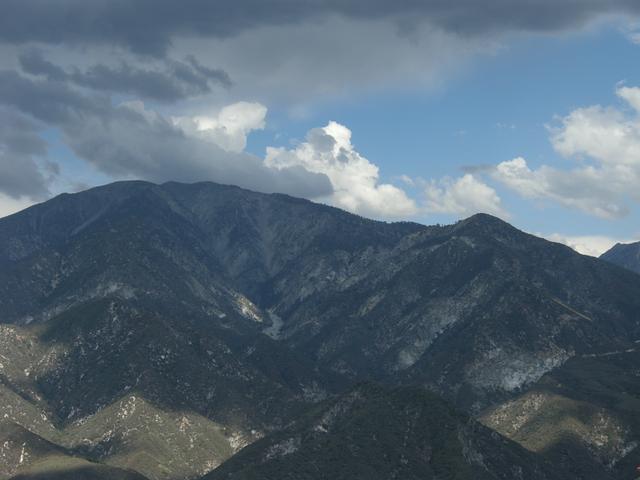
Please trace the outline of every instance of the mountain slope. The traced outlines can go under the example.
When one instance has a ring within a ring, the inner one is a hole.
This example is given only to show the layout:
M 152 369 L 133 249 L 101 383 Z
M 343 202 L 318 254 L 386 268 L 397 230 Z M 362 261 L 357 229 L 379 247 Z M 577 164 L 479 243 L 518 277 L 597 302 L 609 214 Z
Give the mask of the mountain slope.
M 362 385 L 347 394 L 328 402 L 282 431 L 259 441 L 246 448 L 213 472 L 205 476 L 203 480 L 260 479 L 294 479 L 298 480 L 331 479 L 385 480 L 389 479 L 422 480 L 446 478 L 487 480 L 492 479 L 514 479 L 545 480 L 574 478 L 540 460 L 516 444 L 501 437 L 453 410 L 437 397 L 415 388 L 399 388 L 388 390 L 372 385 Z
M 121 467 L 137 467 L 153 478 L 195 477 L 218 465 L 236 450 L 260 434 L 262 411 L 269 411 L 275 416 L 279 411 L 294 414 L 302 399 L 296 400 L 286 387 L 252 367 L 252 354 L 232 349 L 213 334 L 190 330 L 188 325 L 172 325 L 166 315 L 154 314 L 152 310 L 113 298 L 105 303 L 94 301 L 72 308 L 44 323 L 25 326 L 3 326 L 7 341 L 0 343 L 1 358 L 12 358 L 5 385 L 0 387 L 0 397 L 4 399 L 0 412 L 17 423 L 89 458 Z M 277 377 L 280 367 L 273 360 L 260 368 Z M 302 363 L 285 372 L 292 380 L 306 370 Z M 263 350 L 255 340 L 254 355 Z M 304 379 L 314 379 L 312 371 Z
M 602 254 L 600 258 L 609 262 L 628 269 L 637 273 L 640 273 L 640 242 L 628 244 L 617 244 L 609 250 L 603 254 Z
M 492 217 L 478 215 L 453 226 L 427 229 L 409 234 L 392 248 L 367 248 L 355 252 L 341 251 L 331 256 L 314 253 L 285 275 L 279 274 L 274 281 L 278 299 L 272 310 L 283 320 L 282 340 L 299 351 L 312 352 L 320 365 L 353 378 L 403 378 L 406 382 L 429 384 L 463 407 L 475 410 L 511 395 L 575 355 L 622 349 L 640 337 L 640 285 L 637 278 L 597 260 L 581 256 L 568 248 L 523 233 Z
M 64 195 L 0 220 L 0 342 L 2 395 L 12 399 L 0 411 L 24 427 L 69 448 L 82 448 L 87 457 L 114 466 L 132 468 L 154 480 L 198 476 L 218 465 L 244 445 L 284 426 L 315 403 L 361 380 L 429 386 L 467 412 L 478 413 L 512 400 L 532 388 L 540 379 L 576 358 L 632 348 L 640 337 L 640 278 L 635 274 L 524 233 L 495 218 L 481 214 L 447 227 L 371 221 L 330 207 L 281 195 L 267 195 L 210 183 L 156 185 L 144 182 L 121 182 L 71 195 Z M 139 414 L 118 418 L 133 397 Z M 606 464 L 606 448 L 596 454 Z
M 489 409 L 480 416 L 481 421 L 488 426 L 517 441 L 529 449 L 542 454 L 556 464 L 565 464 L 569 468 L 583 475 L 593 470 L 593 460 L 606 468 L 614 478 L 628 478 L 632 476 L 636 465 L 640 464 L 640 377 L 637 370 L 640 365 L 640 350 L 637 346 L 626 350 L 574 357 L 561 367 L 547 374 L 528 390 L 501 405 Z

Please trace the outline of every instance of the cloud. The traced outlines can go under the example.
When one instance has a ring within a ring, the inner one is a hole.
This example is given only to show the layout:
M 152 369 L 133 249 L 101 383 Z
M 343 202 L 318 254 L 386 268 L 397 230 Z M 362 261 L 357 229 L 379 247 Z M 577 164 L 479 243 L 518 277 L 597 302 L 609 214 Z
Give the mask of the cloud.
M 555 202 L 569 208 L 576 209 L 601 218 L 618 218 L 624 216 L 628 213 L 628 208 L 620 199 L 614 186 L 608 183 L 601 170 L 593 167 L 565 171 L 544 165 L 534 170 L 530 169 L 525 158 L 519 157 L 512 160 L 502 162 L 493 170 L 492 177 L 523 197 L 529 199 Z
M 115 179 L 139 178 L 157 182 L 172 180 L 188 182 L 207 180 L 237 185 L 262 192 L 279 192 L 315 199 L 322 198 L 350 211 L 369 216 L 391 218 L 411 216 L 419 211 L 415 202 L 396 186 L 379 182 L 378 167 L 359 154 L 352 145 L 350 130 L 334 122 L 309 132 L 306 141 L 294 149 L 268 148 L 265 160 L 244 151 L 248 135 L 254 130 L 264 128 L 267 108 L 259 103 L 238 102 L 206 115 L 170 117 L 147 107 L 142 101 L 129 101 L 114 105 L 110 97 L 76 88 L 54 78 L 56 74 L 47 79 L 29 77 L 10 71 L 0 72 L 0 104 L 27 113 L 42 123 L 59 129 L 65 143 L 75 155 L 103 173 Z M 13 178 L 10 183 L 16 186 L 15 196 L 25 192 Z
M 630 108 L 626 110 L 611 107 L 593 106 L 576 109 L 561 120 L 559 126 L 551 130 L 551 143 L 558 153 L 579 163 L 578 167 L 568 170 L 563 170 L 545 165 L 532 170 L 525 159 L 521 157 L 500 163 L 492 171 L 491 176 L 525 198 L 552 201 L 603 218 L 619 218 L 629 213 L 629 203 L 640 201 L 640 101 L 640 88 L 622 87 L 615 92 Z
M 86 118 L 81 122 L 63 125 L 66 142 L 78 156 L 114 178 L 138 178 L 158 182 L 170 180 L 189 182 L 208 180 L 226 184 L 232 184 L 262 192 L 279 192 L 312 198 L 328 194 L 332 191 L 329 181 L 324 175 L 307 171 L 303 168 L 294 166 L 280 170 L 268 168 L 260 158 L 244 152 L 224 149 L 218 142 L 225 146 L 246 140 L 239 139 L 238 132 L 232 130 L 226 138 L 219 131 L 217 136 L 201 135 L 182 129 L 171 120 L 154 111 L 146 109 L 142 102 L 130 102 L 113 108 L 107 117 Z
M 621 32 L 625 35 L 630 42 L 637 45 L 640 45 L 640 23 L 636 21 L 629 22 L 621 28 Z
M 554 130 L 551 139 L 554 148 L 565 157 L 574 157 L 585 156 L 595 160 L 604 167 L 626 165 L 640 168 L 640 119 L 638 115 L 640 111 L 640 88 L 621 87 L 617 91 L 617 95 L 631 106 L 634 110 L 631 115 L 621 110 L 611 107 L 592 106 L 577 109 L 564 118 L 560 127 Z
M 629 0 L 522 0 L 509 2 L 502 0 L 417 1 L 357 0 L 302 1 L 298 0 L 220 0 L 216 2 L 156 0 L 59 0 L 55 2 L 4 0 L 0 20 L 0 46 L 45 47 L 58 61 L 39 65 L 60 80 L 67 77 L 79 85 L 103 91 L 124 93 L 147 100 L 174 101 L 205 93 L 225 95 L 224 104 L 250 97 L 265 102 L 285 99 L 296 107 L 329 96 L 346 95 L 355 92 L 402 87 L 434 88 L 471 55 L 494 53 L 511 32 L 554 32 L 578 28 L 611 15 L 640 13 L 640 5 Z M 24 68 L 40 59 L 27 57 L 23 59 Z M 234 89 L 220 91 L 214 85 L 230 86 L 232 77 Z M 87 65 L 87 59 L 96 59 L 97 63 Z
M 438 181 L 427 182 L 424 189 L 426 200 L 425 210 L 430 213 L 452 214 L 464 217 L 479 213 L 489 213 L 506 219 L 510 216 L 501 204 L 501 200 L 495 190 L 472 174 L 468 173 L 457 179 L 446 178 Z
M 383 19 L 356 21 L 342 17 L 333 16 L 308 23 L 297 23 L 283 27 L 263 26 L 244 31 L 224 40 L 195 38 L 177 39 L 170 50 L 177 57 L 191 52 L 204 62 L 223 66 L 235 82 L 229 93 L 244 98 L 259 98 L 263 101 L 272 101 L 304 106 L 324 99 L 371 92 L 391 88 L 436 88 L 472 55 L 496 52 L 497 46 L 493 39 L 467 39 L 424 23 L 416 24 L 410 36 L 403 34 L 396 22 Z
M 68 43 L 89 45 L 94 44 L 120 45 L 139 53 L 163 55 L 178 36 L 197 37 L 228 38 L 247 30 L 265 26 L 280 27 L 296 23 L 312 23 L 330 16 L 337 16 L 354 21 L 388 20 L 394 22 L 401 33 L 409 36 L 415 28 L 416 23 L 427 21 L 437 28 L 466 36 L 509 31 L 556 31 L 583 25 L 604 15 L 638 13 L 640 8 L 636 2 L 629 0 L 527 0 L 514 1 L 494 0 L 479 2 L 475 0 L 461 0 L 456 2 L 424 1 L 389 2 L 385 0 L 342 0 L 314 1 L 284 0 L 272 1 L 256 0 L 203 2 L 199 0 L 187 0 L 177 3 L 170 0 L 61 0 L 54 2 L 31 0 L 5 0 L 2 5 L 4 14 L 0 17 L 0 41 L 13 44 L 36 42 L 55 44 Z
M 379 182 L 379 168 L 357 152 L 351 142 L 351 131 L 346 127 L 335 122 L 330 122 L 325 127 L 313 129 L 307 133 L 306 140 L 292 149 L 268 147 L 265 161 L 266 165 L 276 169 L 283 169 L 295 167 L 302 167 L 309 171 L 326 175 L 331 181 L 333 192 L 327 200 L 337 206 L 362 215 L 387 218 L 407 217 L 415 214 L 418 210 L 414 201 L 401 189 L 390 184 Z
M 79 93 L 63 82 L 28 78 L 14 71 L 8 70 L 0 70 L 0 103 L 47 123 L 69 122 L 75 120 L 81 120 L 77 117 L 84 115 L 100 115 L 110 108 L 110 98 L 106 96 L 100 96 L 96 95 L 90 96 Z
M 0 191 L 0 218 L 7 216 L 22 210 L 30 206 L 36 202 L 26 197 L 22 197 L 16 198 L 9 196 L 5 194 Z
M 617 89 L 617 95 L 628 103 L 634 110 L 635 108 L 636 113 L 640 114 L 640 88 L 636 87 L 632 87 L 622 86 Z
M 612 238 L 612 237 L 598 235 L 588 236 L 570 236 L 557 233 L 553 233 L 548 235 L 538 235 L 552 241 L 566 245 L 584 255 L 598 257 L 613 247 L 617 243 L 628 243 L 634 240 Z
M 58 174 L 58 168 L 56 164 L 46 160 L 47 145 L 38 134 L 38 127 L 27 117 L 14 110 L 0 107 L 0 158 L 0 193 L 5 195 L 3 202 L 5 206 L 12 198 L 11 203 L 26 197 L 36 200 L 42 199 L 49 195 L 48 186 L 52 178 Z
M 335 122 L 310 130 L 305 141 L 290 149 L 269 147 L 264 159 L 245 152 L 247 137 L 252 131 L 264 128 L 267 108 L 257 102 L 238 102 L 203 115 L 169 117 L 139 101 L 127 101 L 114 105 L 111 96 L 78 88 L 56 79 L 58 75 L 53 73 L 47 79 L 23 75 L 10 71 L 0 71 L 0 104 L 13 111 L 18 110 L 37 120 L 43 126 L 23 130 L 31 134 L 29 144 L 41 150 L 27 154 L 43 158 L 21 163 L 25 170 L 16 179 L 13 158 L 3 163 L 14 176 L 5 175 L 7 186 L 0 190 L 17 198 L 25 195 L 35 199 L 38 186 L 42 197 L 47 196 L 49 179 L 43 173 L 46 169 L 46 146 L 37 134 L 44 125 L 58 129 L 65 144 L 75 155 L 112 179 L 144 179 L 157 182 L 171 180 L 187 182 L 207 180 L 237 185 L 261 192 L 279 192 L 325 201 L 360 215 L 381 218 L 407 218 L 423 213 L 444 213 L 466 215 L 481 211 L 507 217 L 495 191 L 470 173 L 455 181 L 445 179 L 426 186 L 427 206 L 420 205 L 401 188 L 381 181 L 378 167 L 359 153 L 351 142 L 351 130 Z
M 114 179 L 136 178 L 159 182 L 170 180 L 189 182 L 208 180 L 237 185 L 263 192 L 279 192 L 311 198 L 327 195 L 332 192 L 331 183 L 325 175 L 308 171 L 299 166 L 277 169 L 267 167 L 261 158 L 238 150 L 238 146 L 246 141 L 246 135 L 264 119 L 264 107 L 253 104 L 238 104 L 211 117 L 219 121 L 214 135 L 205 131 L 196 133 L 180 127 L 173 120 L 145 107 L 142 102 L 128 102 L 113 106 L 110 98 L 102 95 L 83 93 L 61 82 L 28 78 L 13 72 L 0 72 L 0 105 L 27 113 L 41 122 L 59 130 L 67 146 L 80 158 Z M 21 194 L 36 195 L 26 188 L 34 187 L 25 180 L 37 178 L 35 169 L 24 172 L 19 169 L 20 177 L 16 177 L 15 168 L 25 168 L 32 164 L 10 158 L 0 166 L 6 170 L 0 178 L 6 182 L 5 191 L 15 197 Z M 34 146 L 39 144 L 34 137 Z
M 116 66 L 101 64 L 90 65 L 85 71 L 77 68 L 68 71 L 44 58 L 43 54 L 40 50 L 30 49 L 19 55 L 18 60 L 23 71 L 30 74 L 44 77 L 51 81 L 71 83 L 83 87 L 106 92 L 128 94 L 138 97 L 168 102 L 172 102 L 189 97 L 210 93 L 212 84 L 230 87 L 231 81 L 227 73 L 220 69 L 213 69 L 203 66 L 192 56 L 187 56 L 185 62 L 167 59 L 155 68 L 138 68 L 123 60 Z
M 174 117 L 173 122 L 188 133 L 211 141 L 227 151 L 240 152 L 245 149 L 248 134 L 253 131 L 264 129 L 267 109 L 263 104 L 252 102 L 238 102 L 223 108 L 214 116 Z

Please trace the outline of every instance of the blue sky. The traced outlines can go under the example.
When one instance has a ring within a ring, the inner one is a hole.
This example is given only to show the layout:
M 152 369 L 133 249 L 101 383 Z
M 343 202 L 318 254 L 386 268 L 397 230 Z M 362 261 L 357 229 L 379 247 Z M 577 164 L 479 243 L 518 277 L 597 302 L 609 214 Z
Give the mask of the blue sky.
M 339 5 L 320 1 L 298 8 L 284 0 L 263 11 L 264 3 L 246 11 L 256 16 L 247 22 L 222 5 L 201 13 L 185 4 L 180 15 L 170 15 L 171 3 L 157 12 L 139 8 L 151 16 L 139 25 L 114 3 L 92 2 L 99 22 L 87 27 L 65 24 L 65 9 L 76 9 L 76 0 L 63 0 L 56 5 L 35 4 L 23 11 L 15 3 L 11 29 L 0 30 L 0 115 L 7 120 L 0 128 L 0 217 L 57 194 L 123 179 L 216 181 L 267 192 L 277 191 L 306 197 L 378 219 L 448 223 L 480 211 L 498 215 L 522 229 L 568 244 L 582 252 L 597 255 L 617 241 L 640 240 L 640 115 L 640 9 L 623 2 L 586 2 L 578 8 L 570 1 L 496 2 L 492 9 L 464 0 L 450 7 L 428 3 L 371 3 L 362 11 L 354 0 Z M 199 21 L 211 17 L 205 29 Z
M 458 176 L 466 166 L 492 164 L 520 156 L 525 156 L 533 167 L 548 164 L 569 169 L 573 161 L 561 157 L 553 148 L 549 139 L 549 127 L 557 126 L 558 120 L 577 108 L 599 104 L 624 108 L 624 103 L 616 95 L 616 86 L 622 83 L 631 86 L 640 85 L 640 46 L 632 42 L 620 23 L 615 22 L 583 31 L 553 35 L 530 35 L 512 40 L 497 53 L 474 59 L 459 72 L 434 89 L 385 92 L 352 97 L 317 105 L 304 117 L 292 117 L 286 109 L 274 109 L 268 117 L 274 127 L 251 135 L 248 149 L 260 156 L 269 144 L 285 146 L 293 140 L 303 140 L 307 130 L 333 119 L 352 129 L 357 150 L 379 166 L 385 181 L 397 181 L 398 176 L 425 177 Z M 509 220 L 520 228 L 543 235 L 559 234 L 569 236 L 603 236 L 622 241 L 640 239 L 640 214 L 637 207 L 621 219 L 603 219 L 546 201 L 529 201 L 503 188 L 500 194 L 512 215 Z M 456 220 L 456 214 L 423 214 L 416 217 L 423 223 L 447 223 Z

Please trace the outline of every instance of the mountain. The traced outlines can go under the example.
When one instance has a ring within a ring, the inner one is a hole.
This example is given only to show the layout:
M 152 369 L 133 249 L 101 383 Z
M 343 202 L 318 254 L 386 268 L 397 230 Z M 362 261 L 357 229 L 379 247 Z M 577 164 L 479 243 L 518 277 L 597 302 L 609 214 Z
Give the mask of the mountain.
M 290 424 L 318 404 L 362 382 L 428 387 L 462 410 L 534 449 L 516 430 L 492 420 L 488 412 L 517 401 L 552 375 L 584 359 L 635 348 L 640 336 L 640 277 L 608 263 L 578 254 L 567 247 L 528 235 L 494 217 L 479 214 L 450 226 L 376 222 L 334 208 L 278 194 L 267 195 L 212 183 L 156 185 L 144 182 L 121 182 L 73 194 L 66 194 L 0 220 L 0 397 L 0 416 L 87 460 L 118 468 L 133 469 L 152 480 L 197 478 L 217 467 L 243 447 Z M 634 426 L 624 436 L 625 448 L 612 456 L 606 442 L 589 442 L 599 424 L 589 423 L 575 430 L 574 451 L 595 461 L 592 471 L 610 472 L 612 462 L 640 461 L 640 449 L 630 448 L 640 435 Z M 573 376 L 575 391 L 588 387 L 588 375 Z M 562 439 L 550 436 L 549 451 L 564 450 Z M 606 411 L 615 418 L 627 404 L 614 403 Z M 632 368 L 619 375 L 635 375 Z
M 607 261 L 638 273 L 640 273 L 640 242 L 628 244 L 621 244 L 619 243 L 603 254 L 602 254 L 600 258 Z
M 68 448 L 85 450 L 88 458 L 126 467 L 133 465 L 152 478 L 193 477 L 211 469 L 264 430 L 275 427 L 315 395 L 324 395 L 318 385 L 332 385 L 332 374 L 322 377 L 306 359 L 297 357 L 264 333 L 261 313 L 243 293 L 233 288 L 216 258 L 205 250 L 204 238 L 185 215 L 189 215 L 155 185 L 126 182 L 72 196 L 64 196 L 0 221 L 0 308 L 4 330 L 1 355 L 12 360 L 0 370 L 0 379 L 21 406 L 8 410 L 7 415 L 31 429 L 46 428 L 51 439 Z M 225 197 L 226 189 L 214 187 Z
M 323 404 L 288 427 L 247 447 L 222 466 L 205 476 L 202 480 L 294 480 L 334 479 L 339 480 L 380 480 L 397 479 L 410 480 L 453 479 L 486 480 L 509 479 L 545 480 L 574 478 L 552 465 L 548 464 L 515 443 L 505 439 L 465 416 L 456 412 L 439 398 L 413 387 L 386 389 L 373 385 L 360 385 L 350 392 Z

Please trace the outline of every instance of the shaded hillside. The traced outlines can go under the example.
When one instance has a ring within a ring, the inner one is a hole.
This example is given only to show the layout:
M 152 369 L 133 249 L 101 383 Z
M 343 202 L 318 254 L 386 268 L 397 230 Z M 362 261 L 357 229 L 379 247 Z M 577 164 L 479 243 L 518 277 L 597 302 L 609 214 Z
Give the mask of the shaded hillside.
M 313 480 L 317 479 L 354 480 L 385 480 L 392 479 L 415 480 L 448 479 L 470 480 L 509 479 L 546 480 L 575 478 L 539 459 L 533 454 L 458 413 L 437 397 L 415 388 L 399 388 L 388 390 L 372 385 L 364 385 L 336 399 L 326 403 L 282 431 L 267 437 L 246 448 L 202 480 Z
M 77 459 L 68 460 L 52 459 L 47 459 L 25 472 L 15 476 L 10 480 L 147 480 L 144 476 L 132 471 L 100 465 Z

